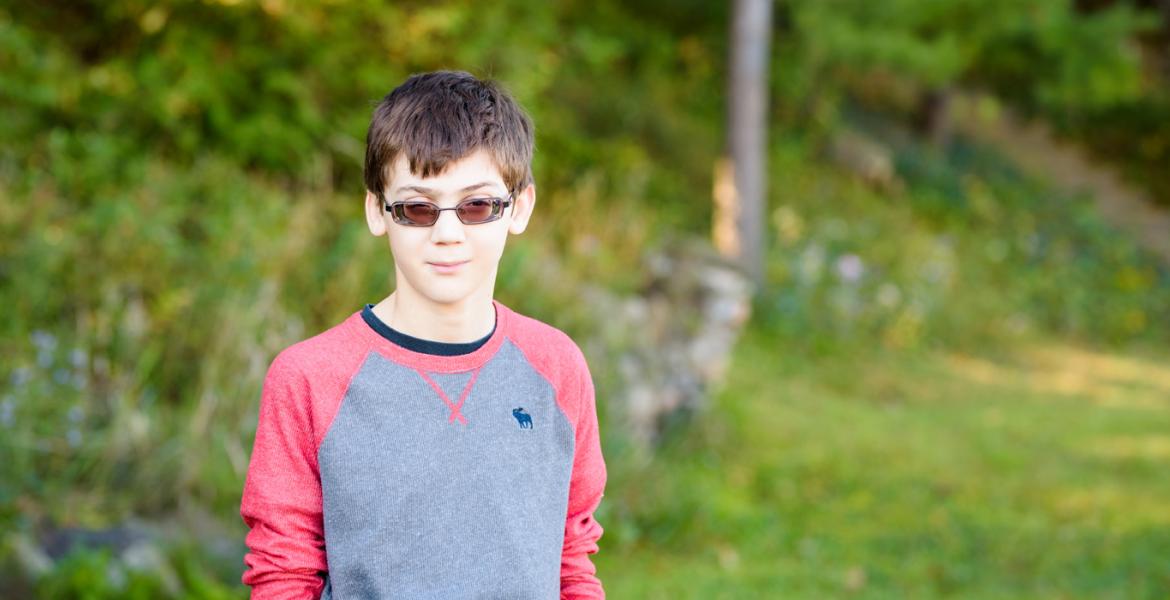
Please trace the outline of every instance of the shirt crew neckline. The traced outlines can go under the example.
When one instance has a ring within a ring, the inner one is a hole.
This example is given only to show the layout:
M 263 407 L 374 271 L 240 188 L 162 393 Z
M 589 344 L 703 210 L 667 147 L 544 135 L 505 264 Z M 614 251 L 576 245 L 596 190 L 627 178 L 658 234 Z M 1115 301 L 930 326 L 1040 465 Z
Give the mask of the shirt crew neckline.
M 357 310 L 346 319 L 345 324 L 351 335 L 369 348 L 377 351 L 385 357 L 393 361 L 415 369 L 441 373 L 452 373 L 473 370 L 485 364 L 501 347 L 506 336 L 509 324 L 511 311 L 493 298 L 492 302 L 496 315 L 496 323 L 494 331 L 483 345 L 470 353 L 447 356 L 417 352 L 403 347 L 384 337 L 368 325 L 362 316 L 362 310 Z
M 425 354 L 441 356 L 456 356 L 470 353 L 482 346 L 488 341 L 495 330 L 495 323 L 493 317 L 493 329 L 486 335 L 471 342 L 462 343 L 440 342 L 412 336 L 391 327 L 379 318 L 372 310 L 375 305 L 367 303 L 361 311 L 363 320 L 381 336 L 406 349 Z

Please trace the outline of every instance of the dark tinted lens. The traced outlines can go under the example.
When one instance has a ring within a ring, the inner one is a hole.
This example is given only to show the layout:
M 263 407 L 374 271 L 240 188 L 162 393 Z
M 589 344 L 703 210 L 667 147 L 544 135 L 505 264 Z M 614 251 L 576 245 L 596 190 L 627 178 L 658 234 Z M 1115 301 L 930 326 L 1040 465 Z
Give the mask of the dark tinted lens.
M 470 199 L 460 203 L 457 208 L 457 213 L 461 221 L 468 224 L 480 223 L 491 220 L 498 212 L 497 207 L 498 199 L 492 198 L 478 198 L 476 199 Z
M 437 207 L 433 204 L 422 202 L 401 203 L 401 216 L 412 224 L 428 225 L 432 224 L 437 220 L 438 212 Z

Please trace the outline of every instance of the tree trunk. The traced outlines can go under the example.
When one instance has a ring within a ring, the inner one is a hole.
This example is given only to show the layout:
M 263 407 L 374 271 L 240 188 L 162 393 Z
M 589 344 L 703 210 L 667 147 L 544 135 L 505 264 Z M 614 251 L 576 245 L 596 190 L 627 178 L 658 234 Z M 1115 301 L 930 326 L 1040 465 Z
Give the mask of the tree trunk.
M 951 105 L 954 94 L 953 88 L 949 86 L 928 88 L 921 96 L 917 110 L 917 118 L 919 129 L 936 149 L 943 149 L 950 143 L 952 134 L 951 119 Z
M 732 17 L 728 111 L 728 148 L 730 156 L 716 166 L 715 195 L 715 242 L 722 254 L 740 263 L 756 284 L 763 282 L 763 267 L 767 169 L 767 121 L 766 116 L 771 29 L 772 0 L 736 0 Z

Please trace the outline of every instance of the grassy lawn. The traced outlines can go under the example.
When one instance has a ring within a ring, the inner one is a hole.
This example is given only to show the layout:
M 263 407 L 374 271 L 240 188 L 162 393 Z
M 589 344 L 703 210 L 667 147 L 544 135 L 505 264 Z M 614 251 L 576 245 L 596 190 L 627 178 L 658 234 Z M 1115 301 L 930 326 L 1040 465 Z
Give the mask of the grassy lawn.
M 1099 352 L 1059 342 L 1038 342 L 1000 356 L 873 354 L 810 360 L 795 355 L 759 332 L 741 340 L 727 386 L 709 415 L 670 442 L 661 459 L 637 473 L 616 473 L 606 499 L 619 525 L 608 529 L 597 563 L 612 598 L 753 598 L 757 597 L 1170 598 L 1170 357 Z

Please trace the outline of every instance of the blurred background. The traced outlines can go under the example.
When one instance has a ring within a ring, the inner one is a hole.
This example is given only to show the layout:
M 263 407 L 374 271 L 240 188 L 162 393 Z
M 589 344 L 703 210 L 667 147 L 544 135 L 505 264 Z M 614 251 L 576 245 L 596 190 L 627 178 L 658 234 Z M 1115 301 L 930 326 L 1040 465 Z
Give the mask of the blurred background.
M 751 19 L 752 2 L 572 0 L 349 2 L 338 0 L 0 1 L 0 598 L 241 598 L 245 527 L 238 513 L 264 373 L 275 353 L 390 293 L 392 262 L 383 240 L 370 237 L 362 219 L 364 136 L 373 104 L 412 73 L 448 67 L 498 79 L 528 108 L 537 126 L 538 213 L 527 233 L 508 242 L 496 290 L 503 303 L 570 332 L 586 352 L 596 383 L 610 483 L 598 517 L 606 530 L 595 562 L 612 598 L 1170 598 L 1170 73 L 1170 2 L 1086 0 L 776 0 Z M 747 116 L 748 158 L 733 153 Z M 733 58 L 756 65 L 735 80 Z

